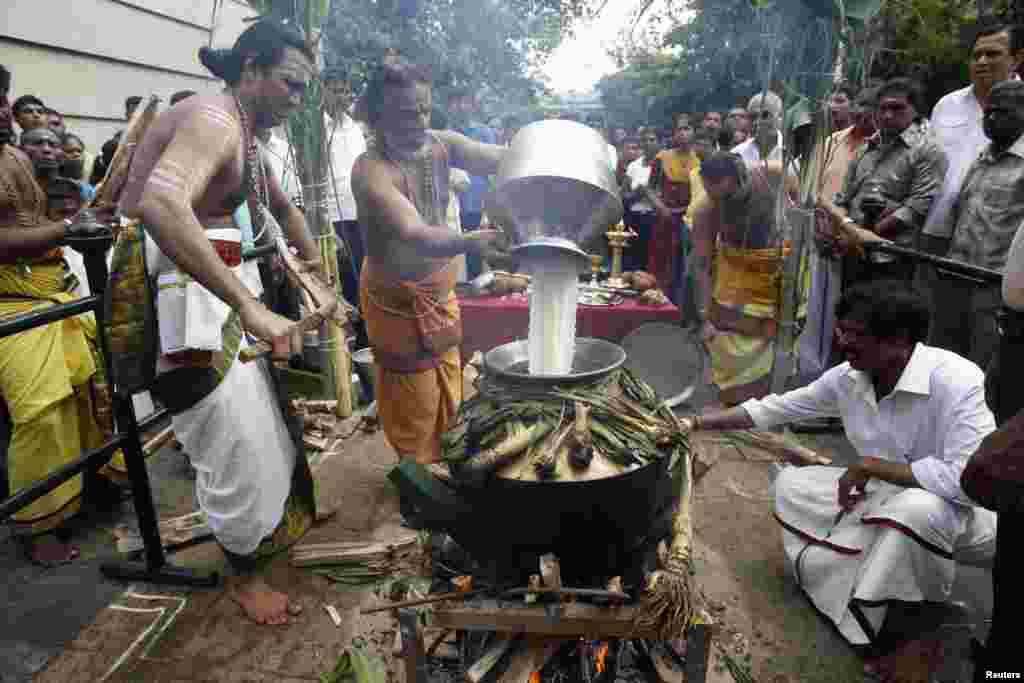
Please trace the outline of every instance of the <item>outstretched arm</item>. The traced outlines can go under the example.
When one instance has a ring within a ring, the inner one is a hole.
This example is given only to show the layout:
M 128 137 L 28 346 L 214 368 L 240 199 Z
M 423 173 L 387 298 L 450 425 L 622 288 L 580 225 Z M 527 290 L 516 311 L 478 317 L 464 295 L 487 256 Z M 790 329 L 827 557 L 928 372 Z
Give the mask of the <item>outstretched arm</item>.
M 431 225 L 424 221 L 418 210 L 397 188 L 393 178 L 384 164 L 364 156 L 357 160 L 353 169 L 352 186 L 360 217 L 364 216 L 380 230 L 388 233 L 389 238 L 414 247 L 425 255 L 434 257 L 453 256 L 475 248 L 492 237 L 494 231 L 483 231 L 461 234 L 444 225 Z
M 452 156 L 451 164 L 468 172 L 473 175 L 483 176 L 495 174 L 507 148 L 499 145 L 493 145 L 475 141 L 468 137 L 451 130 L 434 131 L 435 135 L 448 146 Z

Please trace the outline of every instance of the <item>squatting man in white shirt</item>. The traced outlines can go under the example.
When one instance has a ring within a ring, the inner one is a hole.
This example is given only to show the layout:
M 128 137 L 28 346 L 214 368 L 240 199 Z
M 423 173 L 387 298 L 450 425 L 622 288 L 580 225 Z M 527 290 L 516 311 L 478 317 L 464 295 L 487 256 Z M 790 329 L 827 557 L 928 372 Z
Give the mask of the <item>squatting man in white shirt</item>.
M 926 680 L 940 658 L 940 641 L 924 627 L 906 634 L 909 639 L 881 657 L 878 635 L 891 605 L 890 617 L 935 626 L 937 606 L 948 601 L 958 563 L 983 564 L 994 555 L 996 514 L 975 505 L 962 490 L 959 479 L 967 461 L 987 434 L 995 430 L 995 420 L 984 399 L 984 374 L 978 366 L 957 354 L 920 343 L 927 335 L 931 314 L 923 298 L 900 283 L 877 281 L 848 290 L 837 307 L 836 339 L 848 360 L 801 389 L 748 401 L 735 408 L 687 419 L 690 430 L 767 429 L 785 423 L 812 418 L 839 417 L 860 459 L 847 468 L 816 466 L 783 468 L 774 483 L 774 514 L 781 527 L 787 567 L 815 606 L 866 659 L 866 669 L 881 675 L 882 680 Z

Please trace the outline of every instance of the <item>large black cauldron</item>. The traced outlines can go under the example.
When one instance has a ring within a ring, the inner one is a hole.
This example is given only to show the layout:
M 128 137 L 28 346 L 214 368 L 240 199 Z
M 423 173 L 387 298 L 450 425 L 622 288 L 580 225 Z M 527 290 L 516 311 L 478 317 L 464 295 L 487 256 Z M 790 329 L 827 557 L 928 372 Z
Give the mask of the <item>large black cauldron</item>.
M 616 476 L 584 481 L 535 481 L 504 479 L 496 476 L 479 485 L 454 480 L 442 486 L 449 501 L 446 512 L 429 521 L 432 528 L 444 529 L 478 564 L 489 568 L 497 576 L 526 583 L 527 576 L 538 572 L 538 557 L 551 551 L 560 558 L 563 578 L 567 585 L 591 585 L 593 581 L 619 575 L 628 583 L 639 581 L 643 554 L 667 534 L 674 489 L 670 469 L 669 456 Z M 627 356 L 621 347 L 605 340 L 578 338 L 572 374 L 565 376 L 534 376 L 525 371 L 526 341 L 519 341 L 500 346 L 484 355 L 485 377 L 506 384 L 524 384 L 538 387 L 596 381 L 622 365 Z
M 482 486 L 453 483 L 455 496 L 465 504 L 459 516 L 451 521 L 445 530 L 479 563 L 503 578 L 524 577 L 537 572 L 539 556 L 552 551 L 560 558 L 563 578 L 567 585 L 589 585 L 596 579 L 620 575 L 628 583 L 635 583 L 641 569 L 642 554 L 666 535 L 668 518 L 673 498 L 673 488 L 668 456 L 614 477 L 584 481 L 524 481 L 494 477 Z

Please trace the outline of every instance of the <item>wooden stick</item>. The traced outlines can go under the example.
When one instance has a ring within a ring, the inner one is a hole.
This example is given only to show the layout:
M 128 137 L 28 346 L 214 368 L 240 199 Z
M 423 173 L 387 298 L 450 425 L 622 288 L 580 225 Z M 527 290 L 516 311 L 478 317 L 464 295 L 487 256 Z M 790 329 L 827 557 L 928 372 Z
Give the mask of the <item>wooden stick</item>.
M 792 442 L 781 435 L 771 432 L 747 430 L 736 430 L 729 433 L 755 446 L 762 448 L 795 464 L 804 465 L 828 465 L 832 463 L 832 459 L 819 455 L 813 450 Z
M 528 683 L 531 675 L 543 669 L 547 662 L 562 646 L 567 640 L 553 640 L 549 638 L 532 638 L 528 636 L 524 647 L 517 650 L 513 653 L 508 666 L 499 679 L 499 683 Z
M 516 638 L 515 636 L 501 636 L 491 644 L 481 657 L 472 665 L 465 675 L 465 680 L 469 683 L 479 683 L 495 666 L 509 649 Z
M 333 412 L 336 408 L 336 400 L 312 400 L 297 398 L 292 401 L 291 406 L 293 410 L 298 412 L 307 411 L 312 413 L 316 412 L 325 413 Z
M 144 108 L 137 108 L 120 139 L 105 176 L 98 186 L 92 200 L 88 204 L 88 208 L 99 208 L 116 205 L 128 177 L 129 168 L 137 145 L 141 140 L 149 126 L 156 118 L 160 98 L 152 95 Z
M 360 614 L 368 614 L 406 607 L 411 607 L 435 603 L 447 600 L 463 599 L 491 590 L 483 588 L 464 592 L 456 591 L 429 596 L 419 599 L 396 602 L 373 608 L 360 608 Z
M 351 356 L 348 349 L 346 336 L 342 327 L 332 320 L 328 325 L 333 359 L 334 380 L 337 403 L 335 414 L 341 418 L 349 418 L 353 413 L 354 400 L 353 395 Z
M 549 553 L 540 557 L 539 564 L 544 587 L 546 589 L 552 589 L 559 592 L 562 588 L 562 579 L 560 569 L 560 563 L 556 555 Z
M 453 633 L 454 629 L 444 629 L 435 639 L 426 650 L 425 655 L 427 657 L 431 657 L 448 636 Z
M 144 454 L 148 456 L 155 452 L 171 441 L 174 437 L 173 427 L 167 427 L 143 445 L 142 449 Z
M 260 341 L 240 350 L 239 355 L 240 360 L 244 363 L 249 363 L 272 352 L 272 347 L 268 342 Z M 324 321 L 324 317 L 322 313 L 318 311 L 298 321 L 293 328 L 291 332 L 303 334 L 310 331 L 316 330 Z

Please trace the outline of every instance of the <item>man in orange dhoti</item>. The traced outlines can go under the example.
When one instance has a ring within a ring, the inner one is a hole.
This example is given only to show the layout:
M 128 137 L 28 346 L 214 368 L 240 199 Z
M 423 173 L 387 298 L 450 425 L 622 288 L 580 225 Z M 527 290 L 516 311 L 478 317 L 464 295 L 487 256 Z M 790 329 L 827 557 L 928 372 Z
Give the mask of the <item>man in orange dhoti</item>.
M 462 400 L 460 351 L 461 323 L 454 288 L 457 273 L 454 255 L 480 250 L 499 234 L 491 229 L 461 234 L 446 225 L 449 163 L 476 175 L 493 175 L 506 148 L 479 143 L 452 131 L 428 131 L 431 108 L 431 81 L 427 70 L 392 58 L 379 67 L 367 87 L 358 112 L 375 131 L 375 142 L 354 164 L 352 181 L 361 227 L 366 231 L 367 253 L 361 276 L 361 305 L 376 366 L 378 411 L 385 434 L 400 458 L 411 458 L 424 464 L 440 460 L 440 436 Z

